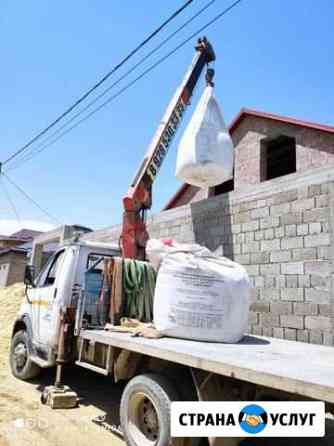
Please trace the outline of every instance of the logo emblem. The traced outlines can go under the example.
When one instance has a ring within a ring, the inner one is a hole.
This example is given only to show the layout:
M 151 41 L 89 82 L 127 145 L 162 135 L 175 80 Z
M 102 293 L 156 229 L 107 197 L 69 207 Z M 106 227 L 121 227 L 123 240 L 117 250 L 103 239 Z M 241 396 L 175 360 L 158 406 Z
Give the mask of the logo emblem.
M 252 434 L 256 434 L 264 430 L 267 424 L 268 416 L 265 410 L 261 406 L 254 404 L 245 406 L 240 412 L 239 417 L 239 423 L 241 428 L 246 432 Z

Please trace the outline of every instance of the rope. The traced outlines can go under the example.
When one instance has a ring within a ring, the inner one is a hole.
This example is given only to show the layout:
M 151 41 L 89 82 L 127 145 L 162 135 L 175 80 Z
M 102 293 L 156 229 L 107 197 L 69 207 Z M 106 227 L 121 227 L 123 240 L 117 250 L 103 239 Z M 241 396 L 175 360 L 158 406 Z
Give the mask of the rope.
M 123 264 L 123 287 L 125 307 L 123 314 L 127 317 L 134 318 L 146 322 L 151 322 L 153 319 L 153 302 L 156 279 L 156 273 L 153 267 L 146 262 L 129 259 L 124 259 Z

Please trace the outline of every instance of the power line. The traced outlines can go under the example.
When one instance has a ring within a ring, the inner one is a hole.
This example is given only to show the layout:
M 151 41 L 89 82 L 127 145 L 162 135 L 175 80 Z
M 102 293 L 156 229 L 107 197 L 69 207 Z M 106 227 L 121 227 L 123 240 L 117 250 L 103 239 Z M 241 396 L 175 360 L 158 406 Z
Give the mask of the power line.
M 42 212 L 52 220 L 59 224 L 61 224 L 61 222 L 55 217 L 46 210 L 44 209 L 31 197 L 19 186 L 6 174 L 3 172 L 2 174 L 12 186 L 14 186 L 27 200 L 31 202 Z
M 8 201 L 15 215 L 18 222 L 22 221 L 21 220 L 18 212 L 16 207 L 15 206 L 5 185 L 1 174 L 0 177 L 0 183 Z
M 4 165 L 10 161 L 28 148 L 42 136 L 52 128 L 61 120 L 71 112 L 75 108 L 81 103 L 113 74 L 118 70 L 132 57 L 143 47 L 151 40 L 164 28 L 175 18 L 193 2 L 193 0 L 188 0 L 169 17 L 134 49 L 125 57 L 113 68 L 85 93 L 45 128 L 41 131 L 24 145 L 15 152 L 8 158 L 2 163 Z
M 48 147 L 46 143 L 61 132 L 63 129 L 67 128 L 70 123 L 74 121 L 103 97 L 111 90 L 127 77 L 148 59 L 160 49 L 181 31 L 198 17 L 206 10 L 216 2 L 216 0 L 211 0 L 202 8 L 179 27 L 152 50 L 142 58 L 131 68 L 113 83 L 92 100 L 83 108 L 69 119 L 53 133 L 45 138 L 37 147 L 30 149 L 30 151 L 22 157 L 18 159 L 14 165 L 11 165 L 7 171 L 14 170 L 40 153 Z
M 172 50 L 153 64 L 139 75 L 133 80 L 127 84 L 116 93 L 111 96 L 97 107 L 74 124 L 62 132 L 55 138 L 41 147 L 37 154 L 54 144 L 64 136 L 73 130 L 81 124 L 87 120 L 122 94 L 130 88 L 145 76 L 166 60 L 173 55 L 195 37 L 200 34 L 209 27 L 216 22 L 240 3 L 243 0 L 237 0 L 221 12 L 199 29 L 193 33 L 186 39 L 183 41 Z

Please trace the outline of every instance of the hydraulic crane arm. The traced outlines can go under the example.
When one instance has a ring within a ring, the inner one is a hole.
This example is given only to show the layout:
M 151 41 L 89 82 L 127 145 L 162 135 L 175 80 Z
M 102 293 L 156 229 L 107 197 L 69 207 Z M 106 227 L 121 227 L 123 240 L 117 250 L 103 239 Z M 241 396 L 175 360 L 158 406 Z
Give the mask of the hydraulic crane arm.
M 188 70 L 187 71 L 181 84 L 175 93 L 152 140 L 142 163 L 127 193 L 123 198 L 123 205 L 124 209 L 121 241 L 122 253 L 124 257 L 140 259 L 145 259 L 145 248 L 148 237 L 145 220 L 145 211 L 151 208 L 152 202 L 152 185 L 163 162 L 186 108 L 193 93 L 195 87 L 204 67 L 215 60 L 215 54 L 211 45 L 205 38 L 199 39 L 196 49 L 196 53 Z M 206 79 L 208 83 L 212 83 L 214 73 L 213 69 L 207 68 Z

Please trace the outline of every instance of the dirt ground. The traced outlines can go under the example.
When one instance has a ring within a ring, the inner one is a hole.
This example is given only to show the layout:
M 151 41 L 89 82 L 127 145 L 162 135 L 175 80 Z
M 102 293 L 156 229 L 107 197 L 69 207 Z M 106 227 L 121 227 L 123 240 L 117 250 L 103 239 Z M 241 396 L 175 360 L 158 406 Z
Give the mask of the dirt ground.
M 80 398 L 79 408 L 63 410 L 53 410 L 41 404 L 40 399 L 41 392 L 46 385 L 53 384 L 55 370 L 45 370 L 40 378 L 30 383 L 19 381 L 12 376 L 8 368 L 8 350 L 12 324 L 23 296 L 23 285 L 16 285 L 8 289 L 0 290 L 0 446 L 90 446 L 96 444 L 100 446 L 120 446 L 125 444 L 121 438 L 112 429 L 119 425 L 118 412 L 119 403 L 123 385 L 113 385 L 110 378 L 76 367 L 72 367 L 65 370 L 64 381 L 76 391 Z M 245 440 L 242 446 L 334 446 L 334 422 L 329 420 L 326 428 L 327 432 L 326 438 L 304 439 L 261 439 Z
M 74 409 L 60 410 L 54 410 L 40 404 L 40 394 L 43 387 L 53 383 L 54 373 L 50 370 L 41 377 L 38 382 L 30 383 L 24 383 L 17 380 L 10 375 L 9 371 L 2 375 L 0 387 L 0 446 L 38 446 L 77 446 L 91 446 L 91 444 L 119 446 L 125 444 L 121 439 L 107 429 L 118 424 L 118 407 L 121 390 L 120 386 L 113 387 L 109 379 L 78 368 L 74 368 L 67 371 L 65 377 L 66 381 L 81 397 L 80 406 Z M 102 417 L 103 425 L 98 424 L 98 417 Z
M 121 385 L 112 385 L 110 378 L 75 367 L 65 370 L 65 380 L 81 397 L 79 408 L 64 410 L 53 410 L 40 404 L 40 395 L 45 385 L 53 384 L 55 370 L 47 370 L 36 381 L 28 383 L 17 380 L 11 374 L 8 367 L 8 354 L 12 323 L 22 300 L 24 287 L 19 284 L 6 289 L 0 290 L 0 446 L 89 446 L 93 444 L 113 446 L 125 445 L 123 441 L 114 433 L 109 430 L 118 425 L 118 406 L 122 389 Z

